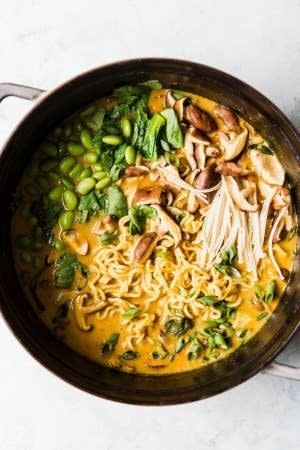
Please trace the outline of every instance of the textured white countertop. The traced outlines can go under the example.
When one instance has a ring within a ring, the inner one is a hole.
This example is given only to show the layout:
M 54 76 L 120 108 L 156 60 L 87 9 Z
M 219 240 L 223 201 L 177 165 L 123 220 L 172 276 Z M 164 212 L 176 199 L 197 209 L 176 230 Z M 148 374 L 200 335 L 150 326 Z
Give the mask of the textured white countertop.
M 201 62 L 224 70 L 251 84 L 271 99 L 300 127 L 300 0 L 207 1 L 146 0 L 101 1 L 51 0 L 1 1 L 0 28 L 0 81 L 14 82 L 47 89 L 82 71 L 111 61 L 142 56 L 162 56 L 183 58 Z M 61 450 L 65 449 L 138 450 L 214 449 L 219 450 L 280 450 L 284 449 L 295 450 L 300 448 L 300 383 L 261 374 L 233 390 L 208 400 L 178 407 L 151 408 L 120 405 L 90 396 L 62 382 L 36 363 L 20 346 L 0 319 L 0 450 Z M 26 101 L 8 98 L 0 106 L 0 145 L 30 106 Z M 291 364 L 300 364 L 300 335 L 298 334 L 281 355 L 280 359 Z

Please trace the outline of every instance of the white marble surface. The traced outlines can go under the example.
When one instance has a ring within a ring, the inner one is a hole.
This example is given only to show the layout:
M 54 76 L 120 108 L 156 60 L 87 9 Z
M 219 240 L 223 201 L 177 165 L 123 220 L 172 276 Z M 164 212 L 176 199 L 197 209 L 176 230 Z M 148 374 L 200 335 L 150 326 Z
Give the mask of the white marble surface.
M 82 1 L 2 0 L 1 4 L 0 25 L 0 80 L 26 84 L 48 89 L 71 76 L 91 67 L 123 58 L 143 56 L 166 56 L 184 58 L 202 62 L 225 70 L 250 83 L 269 97 L 300 127 L 300 2 L 296 0 L 255 0 L 244 2 L 235 0 L 219 1 L 136 0 Z M 191 449 L 246 450 L 256 448 L 263 450 L 300 449 L 299 415 L 300 411 L 300 383 L 263 375 L 259 375 L 233 390 L 209 400 L 178 407 L 150 408 L 120 405 L 90 396 L 63 383 L 37 364 L 19 345 L 4 324 L 0 321 L 1 358 L 0 363 L 0 450 L 54 450 L 73 449 L 130 450 L 159 448 L 163 450 Z M 25 101 L 7 98 L 0 106 L 0 144 L 31 105 Z M 281 355 L 282 360 L 300 365 L 300 334 Z

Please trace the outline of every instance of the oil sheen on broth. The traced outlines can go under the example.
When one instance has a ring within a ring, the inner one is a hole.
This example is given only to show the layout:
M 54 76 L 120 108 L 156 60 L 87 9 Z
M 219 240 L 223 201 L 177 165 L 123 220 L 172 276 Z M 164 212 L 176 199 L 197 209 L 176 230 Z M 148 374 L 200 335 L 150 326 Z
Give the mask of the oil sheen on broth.
M 268 319 L 276 307 L 288 281 L 295 253 L 295 221 L 289 188 L 284 169 L 266 140 L 233 111 L 206 98 L 197 95 L 164 89 L 155 81 L 118 89 L 109 97 L 96 101 L 66 120 L 54 130 L 38 148 L 20 181 L 14 201 L 16 205 L 12 221 L 12 243 L 17 271 L 22 285 L 37 313 L 50 330 L 75 351 L 101 364 L 128 372 L 164 374 L 191 370 L 225 357 L 249 340 Z

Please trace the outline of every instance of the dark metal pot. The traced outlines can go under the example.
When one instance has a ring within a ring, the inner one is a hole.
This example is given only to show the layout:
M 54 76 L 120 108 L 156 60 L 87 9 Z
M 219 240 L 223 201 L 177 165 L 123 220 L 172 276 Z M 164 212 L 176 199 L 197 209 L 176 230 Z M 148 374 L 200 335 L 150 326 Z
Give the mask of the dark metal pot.
M 19 341 L 37 360 L 54 373 L 70 383 L 92 394 L 126 403 L 154 405 L 177 404 L 206 398 L 236 386 L 266 367 L 280 351 L 299 327 L 300 313 L 299 269 L 300 257 L 297 252 L 292 279 L 276 311 L 258 334 L 229 357 L 201 369 L 185 373 L 163 376 L 144 376 L 116 372 L 92 362 L 77 354 L 56 339 L 42 323 L 32 309 L 17 281 L 10 244 L 10 200 L 25 165 L 36 147 L 49 130 L 77 109 L 96 98 L 109 93 L 117 86 L 149 79 L 158 79 L 166 86 L 203 95 L 234 108 L 264 136 L 278 152 L 294 188 L 296 209 L 299 222 L 300 204 L 300 138 L 293 126 L 283 113 L 266 98 L 249 86 L 235 78 L 210 67 L 186 61 L 167 59 L 136 59 L 103 66 L 82 74 L 46 94 L 41 90 L 9 84 L 0 84 L 0 100 L 10 95 L 31 99 L 39 98 L 30 111 L 14 131 L 4 147 L 0 160 L 0 194 L 1 216 L 0 251 L 0 300 L 3 317 Z M 300 379 L 299 369 L 274 364 L 269 369 L 295 379 Z

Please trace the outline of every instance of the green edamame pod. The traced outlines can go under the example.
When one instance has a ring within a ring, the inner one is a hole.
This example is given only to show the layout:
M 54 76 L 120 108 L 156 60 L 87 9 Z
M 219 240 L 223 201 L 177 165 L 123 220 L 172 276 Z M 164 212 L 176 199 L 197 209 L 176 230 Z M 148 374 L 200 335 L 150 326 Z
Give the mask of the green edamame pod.
M 62 186 L 56 186 L 49 192 L 48 196 L 51 201 L 60 202 L 62 198 L 63 192 L 64 190 Z
M 83 169 L 83 170 L 80 175 L 79 178 L 81 180 L 85 178 L 90 177 L 92 174 L 92 170 L 90 168 L 87 168 Z
M 118 135 L 107 135 L 102 138 L 103 143 L 114 146 L 121 145 L 123 141 L 122 137 Z
M 85 161 L 89 163 L 89 164 L 93 164 L 96 163 L 97 159 L 98 159 L 98 155 L 94 152 L 90 152 L 86 153 L 84 157 Z
M 66 156 L 60 161 L 59 166 L 60 171 L 65 174 L 69 172 L 74 166 L 76 164 L 76 160 L 71 156 Z
M 82 156 L 85 152 L 85 146 L 84 148 L 81 144 L 74 142 L 69 142 L 67 145 L 67 149 L 70 155 L 75 156 Z
M 82 144 L 85 148 L 89 150 L 89 149 L 93 148 L 92 137 L 90 131 L 86 129 L 83 129 L 80 134 L 80 139 Z
M 107 178 L 104 178 L 97 182 L 96 187 L 96 189 L 100 190 L 105 188 L 110 185 L 111 181 L 110 177 L 105 177 Z
M 77 190 L 81 195 L 85 195 L 88 193 L 95 187 L 96 183 L 95 179 L 92 178 L 92 177 L 88 177 L 82 180 L 81 180 L 77 186 Z
M 68 210 L 75 210 L 78 204 L 78 200 L 76 195 L 73 191 L 69 190 L 66 190 L 63 194 L 63 201 L 64 207 Z
M 79 178 L 79 177 L 83 170 L 83 166 L 79 163 L 77 163 L 71 170 L 69 173 L 69 176 L 74 179 Z
M 15 241 L 17 249 L 26 249 L 30 247 L 31 242 L 30 238 L 26 235 L 22 234 L 17 236 Z
M 99 181 L 100 180 L 107 177 L 108 176 L 107 172 L 103 171 L 98 171 L 94 172 L 92 176 L 94 176 L 92 177 Z
M 125 117 L 121 119 L 121 127 L 123 135 L 125 138 L 129 138 L 131 136 L 132 128 L 131 123 L 128 118 Z
M 136 152 L 133 146 L 130 146 L 126 147 L 124 155 L 126 160 L 127 164 L 131 165 L 135 163 L 136 157 Z
M 68 211 L 64 211 L 60 216 L 59 220 L 59 224 L 62 230 L 67 230 L 71 228 L 74 220 L 74 212 L 69 210 Z

